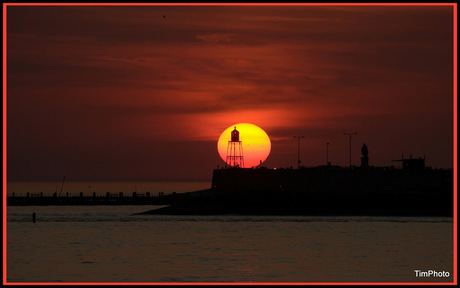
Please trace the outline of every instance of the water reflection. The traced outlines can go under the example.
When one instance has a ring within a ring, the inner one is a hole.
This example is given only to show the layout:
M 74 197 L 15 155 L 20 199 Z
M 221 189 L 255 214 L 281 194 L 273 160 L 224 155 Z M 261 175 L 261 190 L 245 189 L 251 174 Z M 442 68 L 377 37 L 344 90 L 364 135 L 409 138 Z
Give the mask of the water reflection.
M 348 217 L 322 217 L 172 216 L 146 215 L 138 217 L 131 214 L 147 210 L 153 207 L 88 207 L 77 206 L 69 207 L 8 207 L 7 240 L 7 277 L 10 282 L 173 282 L 360 282 L 423 282 L 427 279 L 415 278 L 414 269 L 428 270 L 433 269 L 453 272 L 453 219 L 444 218 L 396 218 Z M 31 223 L 31 211 L 37 211 L 37 223 Z M 434 281 L 453 281 L 449 279 L 428 279 Z

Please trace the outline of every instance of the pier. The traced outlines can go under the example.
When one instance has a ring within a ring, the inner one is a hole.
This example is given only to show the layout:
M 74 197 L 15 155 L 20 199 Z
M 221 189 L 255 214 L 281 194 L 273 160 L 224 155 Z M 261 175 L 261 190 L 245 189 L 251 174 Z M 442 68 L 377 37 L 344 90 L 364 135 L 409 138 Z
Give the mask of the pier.
M 177 197 L 175 192 L 166 195 L 161 192 L 154 195 L 149 192 L 141 193 L 133 192 L 129 194 L 126 194 L 122 192 L 114 193 L 108 192 L 104 195 L 97 195 L 96 193 L 88 194 L 81 192 L 75 196 L 68 193 L 62 196 L 58 196 L 56 192 L 51 195 L 46 195 L 42 192 L 38 193 L 33 193 L 27 192 L 27 193 L 19 195 L 15 193 L 7 194 L 7 205 L 10 206 L 46 205 L 167 205 L 174 202 Z
M 453 171 L 426 169 L 418 170 L 369 167 L 352 169 L 332 166 L 322 166 L 320 167 L 295 169 L 235 168 L 217 169 L 213 171 L 212 185 L 210 189 L 183 193 L 174 193 L 165 195 L 160 192 L 154 195 L 149 192 L 141 193 L 133 192 L 129 194 L 108 192 L 104 195 L 86 194 L 58 196 L 57 192 L 50 196 L 39 193 L 29 193 L 20 196 L 12 194 L 7 197 L 7 206 L 44 205 L 169 205 L 162 208 L 146 212 L 145 214 L 186 215 L 220 215 L 225 214 L 236 215 L 327 215 L 408 216 L 434 216 L 453 217 Z
M 347 216 L 432 216 L 453 217 L 453 170 L 436 170 L 426 169 L 419 171 L 379 168 L 354 169 L 325 166 L 323 167 L 292 169 L 267 169 L 233 168 L 214 170 L 211 193 L 203 197 L 196 197 L 174 203 L 170 206 L 145 212 L 144 214 L 181 215 L 286 215 Z

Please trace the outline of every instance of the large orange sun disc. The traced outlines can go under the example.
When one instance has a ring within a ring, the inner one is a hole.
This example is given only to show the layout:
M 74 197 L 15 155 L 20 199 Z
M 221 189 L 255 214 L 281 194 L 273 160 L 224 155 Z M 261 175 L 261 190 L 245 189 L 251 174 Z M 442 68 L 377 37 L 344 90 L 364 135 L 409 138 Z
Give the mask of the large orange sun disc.
M 227 158 L 227 150 L 231 136 L 232 131 L 236 128 L 239 133 L 239 141 L 241 141 L 243 158 L 244 160 L 244 168 L 256 167 L 266 160 L 270 153 L 271 147 L 270 139 L 264 130 L 257 126 L 249 123 L 240 123 L 229 126 L 221 135 L 217 144 L 218 152 L 223 161 L 226 162 Z

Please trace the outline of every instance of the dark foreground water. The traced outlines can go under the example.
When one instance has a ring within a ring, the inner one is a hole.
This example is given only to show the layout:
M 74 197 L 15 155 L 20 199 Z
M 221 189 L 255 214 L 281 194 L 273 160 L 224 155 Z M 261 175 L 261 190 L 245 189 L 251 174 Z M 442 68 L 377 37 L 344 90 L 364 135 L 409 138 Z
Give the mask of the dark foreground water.
M 28 206 L 24 207 L 7 207 L 7 282 L 118 282 L 181 283 L 200 282 L 265 283 L 360 282 L 453 282 L 453 218 L 356 217 L 260 216 L 189 216 L 131 215 L 156 208 L 151 206 Z M 450 277 L 416 277 L 416 270 L 442 272 L 450 273 Z M 32 212 L 37 214 L 37 223 L 32 223 Z

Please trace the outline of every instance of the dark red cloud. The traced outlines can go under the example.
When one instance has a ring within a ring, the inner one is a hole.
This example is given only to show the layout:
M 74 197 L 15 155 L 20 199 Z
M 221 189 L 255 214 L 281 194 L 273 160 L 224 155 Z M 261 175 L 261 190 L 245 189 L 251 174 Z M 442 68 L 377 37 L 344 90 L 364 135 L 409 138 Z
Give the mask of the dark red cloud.
M 426 156 L 428 166 L 448 168 L 453 166 L 453 6 L 302 6 L 192 6 L 7 6 L 7 100 L 8 178 L 17 180 L 58 178 L 65 171 L 81 179 L 202 179 L 211 177 L 211 170 L 222 163 L 216 150 L 217 140 L 223 130 L 234 123 L 249 122 L 262 127 L 272 139 L 272 153 L 265 164 L 272 167 L 296 165 L 296 143 L 292 135 L 306 135 L 302 148 L 305 166 L 325 164 L 325 143 L 330 142 L 332 163 L 348 165 L 348 140 L 344 132 L 359 132 L 353 141 L 357 165 L 361 144 L 368 144 L 372 165 L 380 166 L 392 165 L 392 159 L 405 155 Z

